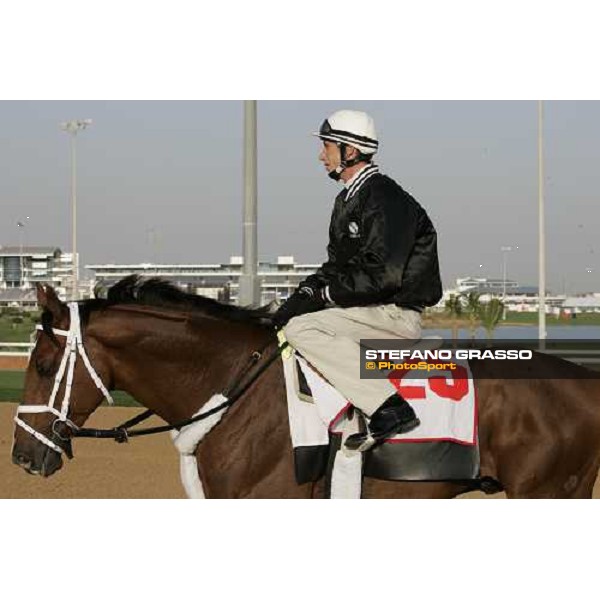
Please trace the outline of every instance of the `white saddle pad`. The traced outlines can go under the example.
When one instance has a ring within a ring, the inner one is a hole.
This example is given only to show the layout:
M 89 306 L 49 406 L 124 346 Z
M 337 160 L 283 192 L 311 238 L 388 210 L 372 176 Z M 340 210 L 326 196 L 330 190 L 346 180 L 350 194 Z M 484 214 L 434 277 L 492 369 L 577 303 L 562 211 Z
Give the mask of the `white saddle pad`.
M 418 372 L 412 371 L 401 379 L 395 379 L 394 383 L 403 397 L 411 404 L 422 424 L 409 433 L 396 436 L 387 441 L 392 443 L 448 441 L 469 445 L 477 444 L 477 397 L 471 371 L 467 362 L 455 362 L 459 365 L 455 371 Z M 294 447 L 327 444 L 329 430 L 334 433 L 340 433 L 344 426 L 345 414 L 350 405 L 341 394 L 312 369 L 302 357 L 295 357 L 312 391 L 315 404 L 310 404 L 298 399 L 292 380 L 292 360 L 284 360 L 291 432 Z

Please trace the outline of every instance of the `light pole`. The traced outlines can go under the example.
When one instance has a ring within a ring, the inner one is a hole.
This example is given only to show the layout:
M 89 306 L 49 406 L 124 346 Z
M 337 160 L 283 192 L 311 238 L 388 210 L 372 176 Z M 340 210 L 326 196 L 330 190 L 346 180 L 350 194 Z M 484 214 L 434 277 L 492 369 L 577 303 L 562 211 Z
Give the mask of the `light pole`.
M 78 300 L 78 267 L 77 240 L 77 191 L 76 168 L 76 137 L 79 131 L 86 129 L 92 122 L 91 118 L 81 120 L 73 120 L 61 123 L 61 129 L 71 135 L 70 136 L 71 162 L 71 196 L 72 220 L 72 300 Z
M 512 246 L 501 246 L 501 250 L 503 254 L 503 300 L 505 299 L 506 295 L 507 268 L 507 253 L 512 251 Z
M 544 188 L 543 141 L 543 100 L 538 101 L 538 232 L 539 269 L 538 292 L 539 303 L 538 314 L 538 327 L 539 349 L 544 351 L 546 347 L 546 328 L 545 281 L 546 277 L 545 268 L 545 224 L 544 201 Z
M 257 250 L 257 110 L 256 101 L 244 101 L 244 203 L 243 226 L 243 252 L 244 256 L 243 269 L 239 282 L 238 305 L 256 304 L 260 303 L 260 291 L 257 270 L 258 255 Z
M 503 292 L 502 296 L 503 306 L 503 320 L 506 320 L 506 312 L 507 314 L 506 305 L 506 292 L 507 270 L 507 256 L 508 252 L 512 251 L 512 246 L 502 246 L 501 250 L 503 254 Z
M 23 252 L 24 246 L 23 239 L 25 224 L 26 223 L 22 221 L 18 221 L 17 225 L 19 232 L 19 249 L 20 281 L 20 288 L 24 288 L 24 261 Z M 30 219 L 27 216 L 26 219 Z

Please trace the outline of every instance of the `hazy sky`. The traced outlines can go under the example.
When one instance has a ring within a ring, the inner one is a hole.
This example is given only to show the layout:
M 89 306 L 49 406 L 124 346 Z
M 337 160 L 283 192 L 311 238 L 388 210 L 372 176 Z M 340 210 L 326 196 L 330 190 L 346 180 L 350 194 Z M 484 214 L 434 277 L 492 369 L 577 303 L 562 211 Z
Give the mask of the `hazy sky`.
M 0 204 L 0 245 L 19 244 L 18 221 L 29 217 L 24 235 L 25 244 L 71 247 L 68 136 L 58 128 L 61 121 L 74 118 L 93 118 L 93 125 L 78 136 L 78 241 L 82 264 L 116 262 L 212 263 L 228 261 L 230 256 L 241 253 L 243 103 L 235 101 L 4 102 L 0 102 Z M 515 247 L 508 257 L 508 276 L 528 285 L 537 283 L 537 102 L 447 101 L 350 102 L 346 101 L 268 101 L 258 103 L 259 143 L 259 259 L 272 261 L 279 255 L 294 255 L 299 262 L 320 262 L 324 257 L 332 201 L 340 187 L 328 178 L 318 160 L 319 141 L 310 135 L 327 115 L 340 108 L 360 108 L 374 115 L 380 138 L 379 164 L 427 209 L 437 228 L 443 280 L 447 287 L 460 275 L 502 276 L 502 245 Z M 556 292 L 600 291 L 598 227 L 600 219 L 600 102 L 551 102 L 545 103 L 545 146 L 548 285 Z

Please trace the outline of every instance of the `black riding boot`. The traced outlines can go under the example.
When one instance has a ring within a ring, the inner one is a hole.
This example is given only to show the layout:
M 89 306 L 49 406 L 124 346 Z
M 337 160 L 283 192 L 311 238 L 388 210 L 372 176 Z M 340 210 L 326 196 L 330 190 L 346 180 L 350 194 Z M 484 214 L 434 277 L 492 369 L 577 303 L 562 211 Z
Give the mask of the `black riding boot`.
M 394 394 L 383 403 L 373 414 L 366 432 L 351 435 L 346 439 L 345 447 L 349 449 L 363 452 L 391 437 L 397 434 L 406 433 L 413 430 L 421 424 L 409 403 L 398 394 Z

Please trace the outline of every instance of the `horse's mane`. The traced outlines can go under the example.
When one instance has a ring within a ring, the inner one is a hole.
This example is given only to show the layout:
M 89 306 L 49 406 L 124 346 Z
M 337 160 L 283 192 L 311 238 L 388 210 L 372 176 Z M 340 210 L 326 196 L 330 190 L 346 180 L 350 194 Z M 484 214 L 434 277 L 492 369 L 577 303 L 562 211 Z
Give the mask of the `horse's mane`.
M 184 292 L 173 284 L 160 278 L 143 278 L 137 275 L 131 275 L 122 279 L 108 289 L 105 297 L 101 297 L 101 291 L 97 289 L 94 298 L 80 302 L 80 312 L 83 322 L 87 321 L 91 312 L 104 309 L 118 305 L 133 305 L 154 307 L 181 312 L 197 313 L 199 315 L 206 315 L 231 321 L 242 322 L 265 325 L 270 323 L 268 307 L 255 308 L 249 307 L 240 307 L 222 303 L 207 297 Z

